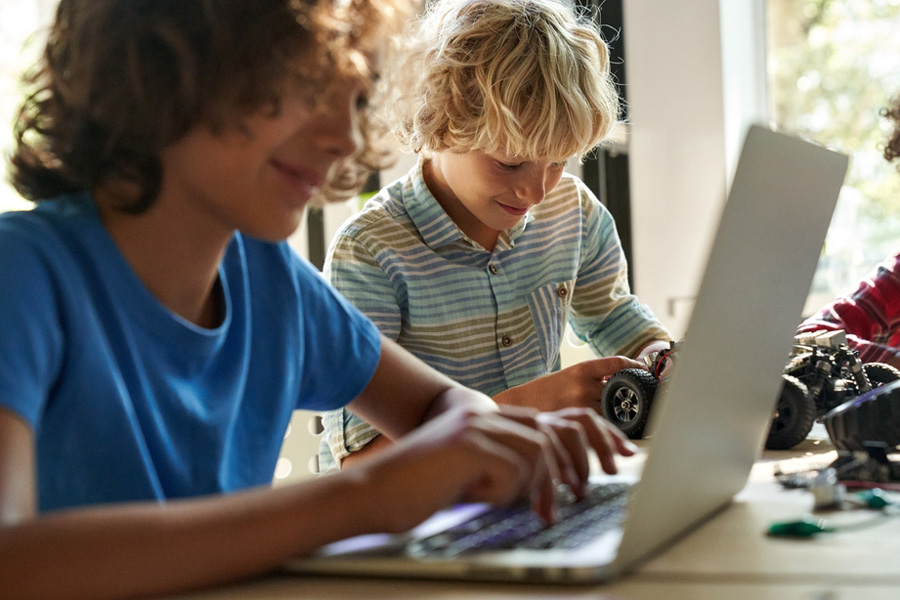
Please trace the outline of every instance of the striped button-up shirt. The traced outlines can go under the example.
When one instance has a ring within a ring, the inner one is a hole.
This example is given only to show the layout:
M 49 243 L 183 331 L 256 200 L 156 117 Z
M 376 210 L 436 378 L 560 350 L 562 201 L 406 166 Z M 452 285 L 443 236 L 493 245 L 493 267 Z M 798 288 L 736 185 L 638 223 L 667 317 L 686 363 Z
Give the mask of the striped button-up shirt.
M 647 344 L 656 339 L 669 340 L 669 334 L 652 313 L 629 292 L 627 266 L 612 217 L 581 180 L 569 174 L 512 229 L 502 232 L 492 253 L 467 237 L 452 220 L 424 184 L 420 162 L 408 174 L 381 191 L 339 230 L 328 252 L 324 273 L 331 283 L 377 325 L 382 332 L 428 364 L 461 383 L 491 396 L 560 369 L 560 349 L 567 321 L 598 356 L 635 355 Z M 345 410 L 325 414 L 320 466 L 328 468 L 378 435 L 370 426 Z

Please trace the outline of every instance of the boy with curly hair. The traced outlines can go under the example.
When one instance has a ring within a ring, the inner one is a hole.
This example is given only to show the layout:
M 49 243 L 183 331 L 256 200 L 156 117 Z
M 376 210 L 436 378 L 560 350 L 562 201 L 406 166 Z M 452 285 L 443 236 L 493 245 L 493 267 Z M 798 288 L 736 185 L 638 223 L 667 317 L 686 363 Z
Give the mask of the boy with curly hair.
M 389 0 L 152 0 L 62 0 L 29 96 L 20 113 L 11 171 L 15 186 L 36 208 L 0 216 L 0 575 L 4 598 L 114 598 L 169 594 L 265 573 L 291 556 L 306 554 L 329 542 L 363 533 L 405 531 L 437 510 L 462 499 L 501 504 L 529 496 L 540 515 L 552 520 L 555 482 L 582 490 L 588 476 L 585 438 L 611 472 L 615 452 L 631 453 L 624 439 L 588 411 L 555 415 L 500 409 L 489 398 L 449 380 L 387 339 L 284 243 L 313 197 L 349 194 L 377 152 L 366 118 L 377 47 L 404 6 Z M 346 404 L 399 442 L 363 469 L 276 489 L 269 487 L 283 437 L 294 409 L 333 410 Z
M 405 147 L 419 154 L 418 164 L 405 176 L 386 187 L 340 229 L 330 247 L 325 269 L 331 283 L 378 326 L 382 333 L 451 378 L 493 397 L 498 403 L 547 409 L 599 406 L 604 380 L 617 370 L 636 365 L 633 359 L 664 347 L 671 336 L 651 312 L 631 294 L 627 281 L 627 267 L 612 217 L 581 180 L 563 171 L 568 160 L 581 157 L 604 141 L 618 118 L 619 102 L 609 68 L 608 50 L 596 24 L 556 0 L 439 0 L 431 6 L 399 52 L 401 66 L 391 72 L 387 119 Z M 319 463 L 328 469 L 385 444 L 373 427 L 343 410 L 327 413 Z M 560 347 L 567 322 L 600 358 L 560 370 Z

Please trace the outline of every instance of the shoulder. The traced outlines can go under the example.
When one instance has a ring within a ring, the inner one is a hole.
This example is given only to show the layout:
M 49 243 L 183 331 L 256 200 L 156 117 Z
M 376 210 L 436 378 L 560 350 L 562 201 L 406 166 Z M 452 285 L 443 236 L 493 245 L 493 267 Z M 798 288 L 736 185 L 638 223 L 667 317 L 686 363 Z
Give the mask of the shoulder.
M 609 217 L 609 212 L 585 183 L 577 175 L 565 172 L 559 182 L 536 209 L 535 216 L 539 218 L 558 218 L 564 215 L 580 214 L 586 220 L 598 219 L 603 220 Z
M 229 281 L 234 277 L 243 278 L 247 283 L 248 292 L 256 305 L 266 306 L 269 311 L 276 314 L 282 311 L 295 312 L 299 306 L 307 319 L 317 319 L 326 314 L 337 314 L 355 321 L 359 316 L 357 312 L 335 288 L 330 284 L 319 270 L 296 252 L 287 241 L 276 243 L 262 241 L 237 234 L 226 256 Z
M 28 275 L 46 275 L 54 271 L 64 274 L 71 271 L 73 266 L 86 263 L 92 255 L 85 248 L 94 244 L 100 225 L 92 206 L 87 206 L 73 197 L 45 202 L 29 210 L 0 213 L 0 271 L 3 277 L 20 285 L 24 284 Z
M 892 273 L 894 277 L 900 277 L 900 252 L 885 259 L 880 266 L 886 271 Z
M 401 251 L 405 248 L 421 245 L 421 236 L 407 206 L 412 193 L 411 183 L 408 177 L 403 177 L 381 190 L 374 196 L 368 200 L 359 212 L 348 219 L 337 231 L 332 241 L 332 247 L 329 255 L 334 254 L 335 250 L 351 248 L 364 248 L 372 255 L 385 251 Z
M 241 277 L 246 277 L 252 293 L 269 294 L 279 293 L 279 290 L 288 290 L 293 295 L 298 296 L 303 293 L 329 296 L 330 292 L 329 287 L 317 269 L 297 252 L 287 241 L 275 242 L 268 242 L 242 235 L 238 232 L 228 249 L 226 256 L 226 268 L 237 273 Z

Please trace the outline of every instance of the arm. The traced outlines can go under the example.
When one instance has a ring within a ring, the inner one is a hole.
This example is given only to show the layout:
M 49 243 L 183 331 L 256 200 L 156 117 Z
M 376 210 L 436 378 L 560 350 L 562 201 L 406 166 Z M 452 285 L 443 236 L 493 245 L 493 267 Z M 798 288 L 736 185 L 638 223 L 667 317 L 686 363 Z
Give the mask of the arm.
M 607 462 L 615 451 L 630 455 L 632 449 L 615 433 L 596 424 L 589 413 L 557 416 L 564 421 L 542 425 L 530 414 L 502 416 L 486 399 L 416 368 L 406 373 L 405 360 L 389 354 L 384 370 L 359 401 L 389 432 L 400 433 L 422 415 L 434 416 L 428 423 L 359 468 L 285 488 L 252 490 L 227 496 L 79 508 L 38 516 L 34 482 L 35 470 L 34 437 L 30 427 L 13 413 L 0 408 L 0 578 L 5 596 L 16 598 L 116 598 L 163 594 L 215 585 L 271 570 L 290 556 L 306 554 L 329 542 L 362 533 L 405 531 L 439 509 L 461 499 L 502 504 L 530 495 L 544 518 L 552 519 L 553 478 L 586 476 L 586 460 L 576 450 L 586 444 L 601 450 Z M 412 417 L 383 418 L 371 403 L 385 385 L 385 375 L 407 375 L 412 384 L 406 392 L 437 392 L 435 399 L 411 398 Z
M 614 373 L 625 368 L 646 368 L 643 364 L 629 359 L 641 359 L 648 354 L 668 347 L 669 335 L 648 309 L 639 304 L 628 288 L 627 267 L 612 218 L 583 184 L 578 180 L 569 200 L 572 210 L 581 212 L 583 226 L 577 253 L 579 262 L 569 312 L 569 321 L 576 333 L 590 344 L 595 354 L 609 357 L 585 361 L 507 390 L 494 397 L 498 403 L 522 406 L 533 406 L 543 410 L 556 410 L 566 407 L 594 407 L 599 405 L 605 381 Z
M 602 391 L 606 380 L 617 371 L 627 368 L 646 368 L 642 363 L 623 357 L 610 357 L 583 361 L 561 370 L 535 379 L 527 383 L 509 389 L 494 396 L 495 401 L 501 404 L 517 406 L 530 406 L 542 411 L 553 411 L 571 407 L 599 407 L 602 396 Z
M 381 360 L 372 380 L 360 396 L 353 401 L 350 408 L 392 439 L 398 439 L 424 424 L 461 411 L 486 423 L 502 423 L 502 428 L 512 421 L 521 425 L 531 432 L 539 431 L 550 445 L 543 450 L 549 453 L 546 486 L 553 477 L 578 490 L 582 489 L 589 475 L 587 453 L 592 450 L 596 453 L 604 470 L 611 473 L 616 470 L 613 458 L 616 454 L 631 455 L 634 449 L 618 430 L 589 409 L 571 408 L 539 414 L 535 408 L 500 408 L 487 396 L 462 386 L 420 361 L 397 344 L 383 339 Z M 544 487 L 535 499 L 536 509 L 549 518 L 553 492 L 552 487 Z M 386 411 L 380 408 L 389 402 L 392 409 Z M 611 365 L 620 360 L 631 363 L 625 359 L 609 359 Z M 372 449 L 365 457 L 379 454 Z M 368 464 L 361 459 L 358 464 Z
M 667 347 L 671 335 L 648 307 L 640 303 L 638 298 L 631 292 L 628 280 L 628 268 L 613 218 L 586 187 L 579 182 L 579 197 L 583 218 L 583 231 L 581 239 L 581 250 L 575 288 L 571 296 L 571 308 L 569 322 L 577 336 L 589 344 L 597 356 L 626 356 L 630 358 L 641 358 L 653 350 Z
M 900 368 L 900 359 L 897 355 L 900 331 L 897 326 L 900 321 L 900 253 L 879 265 L 875 271 L 861 281 L 853 294 L 836 300 L 802 323 L 798 328 L 799 333 L 819 330 L 845 330 L 849 344 L 860 352 L 860 358 L 865 362 L 884 362 Z
M 497 412 L 497 406 L 486 396 L 464 387 L 422 362 L 396 343 L 383 337 L 381 357 L 375 374 L 361 394 L 349 405 L 350 409 L 392 439 L 399 438 L 428 420 L 452 407 L 463 407 L 479 412 Z M 385 410 L 384 406 L 390 406 L 391 410 Z
M 307 553 L 326 542 L 363 531 L 379 529 L 378 511 L 366 511 L 370 500 L 360 478 L 323 478 L 310 484 L 275 490 L 256 490 L 227 496 L 174 501 L 163 504 L 149 503 L 80 508 L 38 516 L 34 482 L 34 443 L 32 430 L 15 415 L 0 408 L 0 559 L 0 581 L 4 581 L 4 595 L 14 598 L 109 598 L 172 592 L 211 585 L 270 570 L 290 555 Z
M 517 407 L 531 407 L 541 411 L 554 411 L 574 407 L 593 408 L 599 406 L 605 381 L 610 376 L 623 368 L 644 368 L 643 364 L 621 357 L 612 357 L 581 362 L 566 369 L 535 379 L 528 383 L 508 389 L 492 398 L 499 404 Z M 382 435 L 377 437 L 360 449 L 343 458 L 341 468 L 355 465 L 369 457 L 375 455 L 391 445 L 391 439 Z M 355 405 L 353 410 L 359 410 Z

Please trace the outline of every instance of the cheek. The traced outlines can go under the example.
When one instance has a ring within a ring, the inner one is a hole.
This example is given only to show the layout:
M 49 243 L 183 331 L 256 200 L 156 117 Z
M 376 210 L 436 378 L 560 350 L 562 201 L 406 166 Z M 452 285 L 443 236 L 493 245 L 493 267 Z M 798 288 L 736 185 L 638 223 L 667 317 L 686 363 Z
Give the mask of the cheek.
M 548 179 L 546 193 L 548 193 L 554 189 L 560 182 L 564 172 L 565 171 L 561 170 L 559 172 L 554 174 Z

